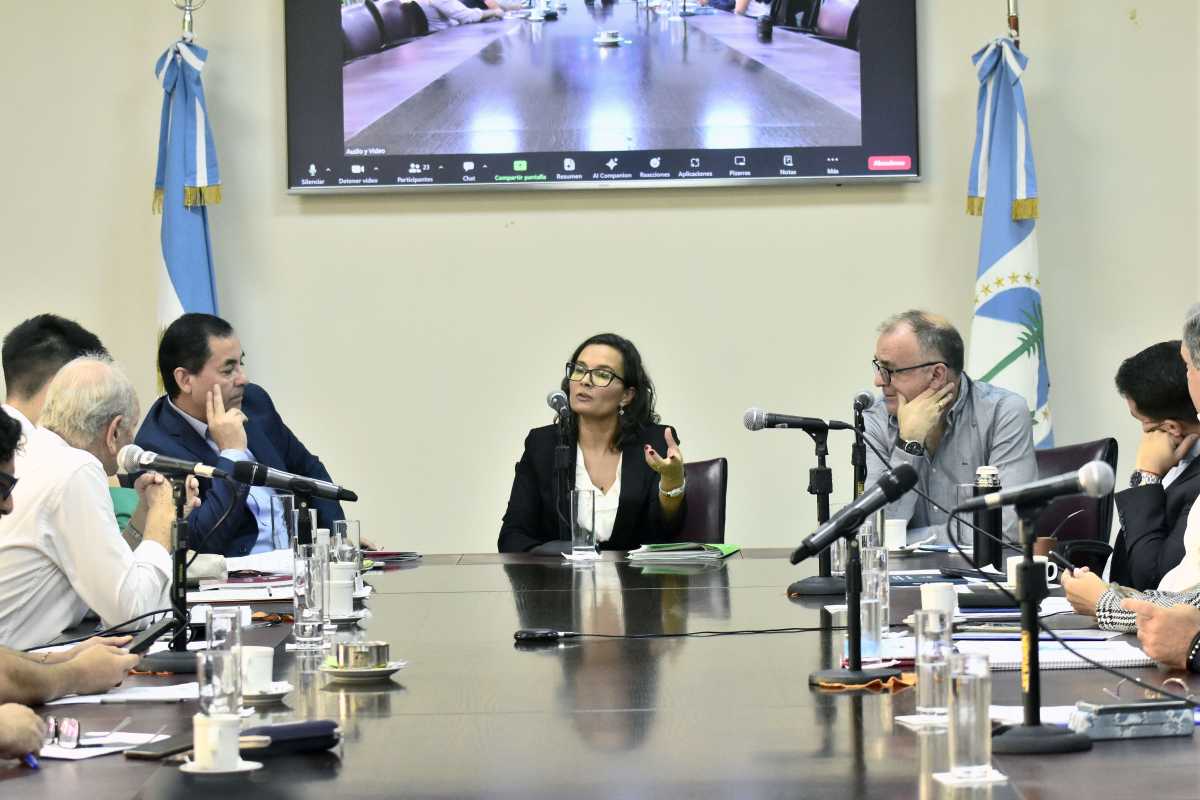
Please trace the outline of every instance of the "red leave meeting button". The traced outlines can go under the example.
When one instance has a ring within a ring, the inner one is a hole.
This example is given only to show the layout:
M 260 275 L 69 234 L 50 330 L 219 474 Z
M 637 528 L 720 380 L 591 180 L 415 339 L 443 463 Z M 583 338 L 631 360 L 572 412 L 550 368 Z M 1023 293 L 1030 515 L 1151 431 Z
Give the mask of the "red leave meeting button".
M 870 156 L 868 159 L 868 169 L 872 171 L 893 171 L 910 170 L 912 161 L 910 156 Z

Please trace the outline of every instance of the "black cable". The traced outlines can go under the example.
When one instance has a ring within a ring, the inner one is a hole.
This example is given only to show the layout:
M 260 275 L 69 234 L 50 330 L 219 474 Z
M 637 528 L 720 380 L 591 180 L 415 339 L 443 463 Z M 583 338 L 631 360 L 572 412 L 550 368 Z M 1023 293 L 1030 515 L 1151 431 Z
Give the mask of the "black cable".
M 844 630 L 846 626 L 821 627 L 797 627 L 762 629 L 746 629 L 730 631 L 697 631 L 674 633 L 616 634 L 583 633 L 566 631 L 561 632 L 564 638 L 640 639 L 677 638 L 693 637 L 698 638 L 709 638 L 721 636 L 816 632 L 828 630 Z
M 1043 623 L 1039 616 L 1038 627 L 1070 653 L 1096 668 L 1148 690 L 1155 692 L 1171 699 L 1184 702 L 1193 708 L 1200 707 L 1200 702 L 1149 684 L 1141 680 L 1114 668 L 1102 664 L 1075 650 Z M 999 542 L 1005 546 L 1023 552 L 1020 548 L 981 529 L 963 519 L 960 512 L 947 510 L 927 495 L 914 487 L 913 491 L 941 511 L 948 514 L 948 520 L 956 519 L 961 523 Z M 980 570 L 981 575 L 1019 608 L 1020 603 L 1014 595 L 990 573 Z M 958 554 L 965 560 L 969 560 L 953 536 L 947 536 L 948 540 Z M 877 457 L 886 465 L 890 465 L 889 459 L 883 456 L 865 436 L 865 441 Z
M 120 623 L 107 629 L 94 632 L 86 636 L 74 639 L 53 642 L 24 649 L 22 652 L 30 652 L 49 647 L 58 647 L 63 645 L 81 643 L 92 638 L 130 633 L 134 633 L 138 631 L 121 631 L 121 628 L 148 617 L 164 614 L 174 614 L 174 608 L 167 608 L 148 612 Z
M 194 551 L 192 556 L 185 565 L 185 569 L 190 568 L 192 564 L 201 553 L 199 548 L 204 545 L 213 534 L 226 520 L 235 507 L 245 502 L 245 497 L 239 498 L 243 487 L 235 487 L 233 500 L 227 507 L 224 512 L 218 520 L 200 540 L 193 549 Z M 245 488 L 245 494 L 247 497 L 251 487 L 248 484 Z

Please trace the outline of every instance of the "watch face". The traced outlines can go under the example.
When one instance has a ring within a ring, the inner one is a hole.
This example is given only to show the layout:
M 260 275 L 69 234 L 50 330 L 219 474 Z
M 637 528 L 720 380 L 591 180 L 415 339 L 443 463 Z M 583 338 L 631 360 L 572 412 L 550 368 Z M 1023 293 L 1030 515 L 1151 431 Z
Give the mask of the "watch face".
M 913 455 L 923 455 L 924 449 L 921 443 L 917 442 L 906 442 L 904 446 L 904 451 Z

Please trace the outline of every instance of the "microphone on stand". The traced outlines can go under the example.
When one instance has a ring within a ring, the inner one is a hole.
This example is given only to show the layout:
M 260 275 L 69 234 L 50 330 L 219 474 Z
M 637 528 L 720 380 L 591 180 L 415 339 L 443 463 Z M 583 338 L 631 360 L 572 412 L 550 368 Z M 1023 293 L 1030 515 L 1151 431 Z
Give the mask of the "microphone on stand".
M 855 395 L 853 400 L 855 441 L 852 447 L 852 465 L 854 481 L 854 498 L 860 496 L 865 490 L 867 474 L 866 451 L 864 438 L 865 434 L 865 425 L 863 412 L 872 406 L 875 399 L 873 394 L 867 391 L 862 391 Z
M 546 398 L 546 403 L 555 413 L 560 420 L 565 420 L 571 416 L 571 412 L 568 399 L 565 393 L 560 390 L 555 390 L 548 394 Z
M 118 469 L 126 473 L 134 473 L 149 470 L 171 474 L 195 475 L 196 477 L 230 479 L 229 474 L 218 468 L 199 462 L 178 459 L 143 450 L 135 444 L 130 444 L 121 448 L 118 454 Z
M 1059 496 L 1082 493 L 1092 497 L 1103 497 L 1112 491 L 1115 479 L 1112 468 L 1105 462 L 1097 460 L 1086 464 L 1078 470 L 1050 477 L 1015 487 L 974 497 L 955 508 L 954 513 L 997 508 L 1008 505 L 1022 505 L 1042 501 L 1047 501 Z
M 569 511 L 564 510 L 564 503 L 569 510 L 569 499 L 573 479 L 571 467 L 571 450 L 569 438 L 569 422 L 572 414 L 567 395 L 560 389 L 549 393 L 546 398 L 546 403 L 556 414 L 555 477 L 555 504 L 559 525 L 559 540 L 571 540 Z
M 897 499 L 916 485 L 918 478 L 915 468 L 908 464 L 901 464 L 884 473 L 873 487 L 841 510 L 802 542 L 790 557 L 791 563 L 795 564 L 821 552 L 838 539 L 855 533 L 865 518 L 887 504 Z
M 830 430 L 848 430 L 853 428 L 846 423 L 835 420 L 826 421 L 816 418 L 770 413 L 756 407 L 751 407 L 744 412 L 743 419 L 744 426 L 752 432 L 766 428 L 787 429 L 797 429 L 812 433 L 820 433 Z
M 249 461 L 241 461 L 234 464 L 232 478 L 236 481 L 254 486 L 263 486 L 318 498 L 350 502 L 357 501 L 358 497 L 356 493 L 330 482 L 285 472 L 260 463 Z

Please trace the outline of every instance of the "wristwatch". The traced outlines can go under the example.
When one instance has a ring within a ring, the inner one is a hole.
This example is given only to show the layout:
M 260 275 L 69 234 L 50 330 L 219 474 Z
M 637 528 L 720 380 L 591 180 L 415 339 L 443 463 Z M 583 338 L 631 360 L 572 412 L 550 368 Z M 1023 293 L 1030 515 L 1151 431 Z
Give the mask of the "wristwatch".
M 1135 470 L 1132 474 L 1130 480 L 1130 488 L 1146 485 L 1157 484 L 1161 483 L 1162 477 L 1154 473 L 1142 470 Z
M 920 457 L 925 455 L 925 448 L 922 442 L 918 441 L 906 441 L 898 436 L 896 444 L 906 453 L 915 456 Z

